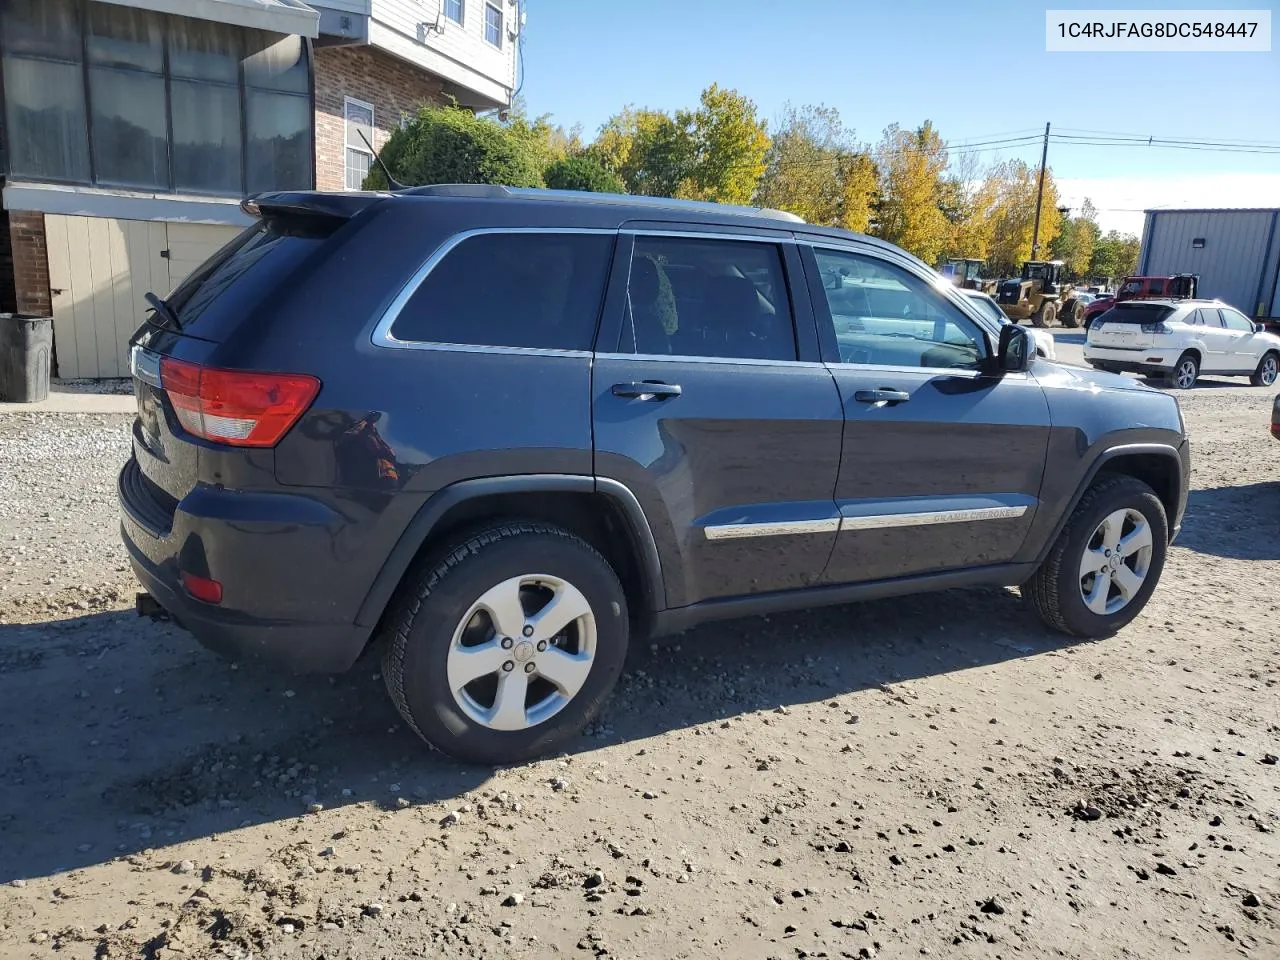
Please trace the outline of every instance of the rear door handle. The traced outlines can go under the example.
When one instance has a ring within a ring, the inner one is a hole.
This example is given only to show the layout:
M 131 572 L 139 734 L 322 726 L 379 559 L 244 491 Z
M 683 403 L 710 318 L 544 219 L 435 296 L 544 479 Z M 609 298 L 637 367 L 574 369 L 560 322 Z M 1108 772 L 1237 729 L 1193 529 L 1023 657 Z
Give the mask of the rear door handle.
M 664 383 L 659 381 L 645 381 L 641 382 L 631 382 L 617 383 L 612 386 L 613 395 L 622 398 L 633 398 L 645 400 L 663 400 L 680 396 L 682 392 L 681 385 Z
M 885 403 L 894 404 L 908 401 L 911 395 L 907 392 L 888 388 L 881 388 L 872 390 L 859 390 L 855 392 L 854 398 L 857 402 L 866 403 Z

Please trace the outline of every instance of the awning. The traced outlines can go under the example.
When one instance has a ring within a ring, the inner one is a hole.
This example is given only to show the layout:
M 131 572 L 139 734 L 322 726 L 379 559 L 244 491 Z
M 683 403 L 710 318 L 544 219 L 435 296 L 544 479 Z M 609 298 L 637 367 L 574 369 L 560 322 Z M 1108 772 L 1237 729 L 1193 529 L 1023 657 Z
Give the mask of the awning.
M 104 0 L 109 3 L 168 14 L 189 17 L 285 34 L 293 34 L 315 39 L 319 31 L 319 13 L 301 0 Z

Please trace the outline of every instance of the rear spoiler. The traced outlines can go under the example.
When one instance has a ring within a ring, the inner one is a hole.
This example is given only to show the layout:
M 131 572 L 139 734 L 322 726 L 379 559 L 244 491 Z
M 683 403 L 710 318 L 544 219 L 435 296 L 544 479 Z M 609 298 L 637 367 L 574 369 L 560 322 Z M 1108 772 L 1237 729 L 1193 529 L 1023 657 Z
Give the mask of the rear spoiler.
M 259 219 L 291 218 L 350 219 L 374 203 L 392 195 L 388 193 L 374 192 L 325 193 L 315 191 L 258 193 L 245 199 L 240 206 L 245 213 Z

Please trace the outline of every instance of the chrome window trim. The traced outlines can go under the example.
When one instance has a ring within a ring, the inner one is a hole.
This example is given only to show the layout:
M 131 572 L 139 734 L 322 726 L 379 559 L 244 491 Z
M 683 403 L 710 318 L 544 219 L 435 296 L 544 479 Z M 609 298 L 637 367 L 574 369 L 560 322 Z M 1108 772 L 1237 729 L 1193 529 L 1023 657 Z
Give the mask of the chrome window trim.
M 561 234 L 617 236 L 618 230 L 606 228 L 521 227 L 487 227 L 461 231 L 450 236 L 433 251 L 405 283 L 374 326 L 370 338 L 374 347 L 471 353 L 507 353 L 511 354 L 584 358 L 592 356 L 591 350 L 572 350 L 564 349 L 453 343 L 436 341 L 401 340 L 394 336 L 391 330 L 401 311 L 435 267 L 457 246 L 473 237 L 496 234 Z
M 974 368 L 934 367 L 879 364 L 861 364 L 840 362 L 824 364 L 833 372 L 846 371 L 868 371 L 902 373 L 906 374 L 924 372 L 934 375 L 945 375 L 970 379 L 978 379 L 992 376 L 989 372 Z M 999 379 L 1031 380 L 1030 371 L 1000 372 Z
M 840 522 L 840 532 L 957 523 L 1004 519 L 1013 519 L 1023 516 L 1028 509 L 1026 505 L 972 508 L 912 513 L 900 513 L 857 516 L 842 516 Z
M 839 530 L 841 522 L 840 517 L 772 522 L 719 524 L 704 527 L 705 538 L 710 541 L 729 540 L 757 537 L 810 534 L 833 533 Z
M 654 228 L 634 228 L 624 227 L 619 230 L 620 235 L 634 237 L 645 236 L 720 241 L 740 241 L 797 246 L 797 241 L 793 236 L 780 234 L 774 235 L 745 234 L 730 232 L 711 232 L 699 230 L 666 230 Z
M 596 352 L 595 357 L 600 360 L 644 361 L 697 363 L 708 363 L 726 365 L 775 366 L 794 368 L 824 369 L 826 365 L 818 361 L 784 360 L 775 360 L 752 358 L 735 358 L 662 354 L 641 354 Z

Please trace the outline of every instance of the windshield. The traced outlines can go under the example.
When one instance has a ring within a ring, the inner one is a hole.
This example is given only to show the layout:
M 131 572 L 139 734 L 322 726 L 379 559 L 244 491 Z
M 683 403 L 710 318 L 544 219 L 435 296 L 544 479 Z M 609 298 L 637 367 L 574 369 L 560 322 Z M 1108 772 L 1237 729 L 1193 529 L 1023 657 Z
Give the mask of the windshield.
M 981 313 L 998 323 L 1002 324 L 1007 322 L 1007 318 L 999 306 L 988 297 L 984 296 L 973 296 L 966 298 L 978 308 Z

